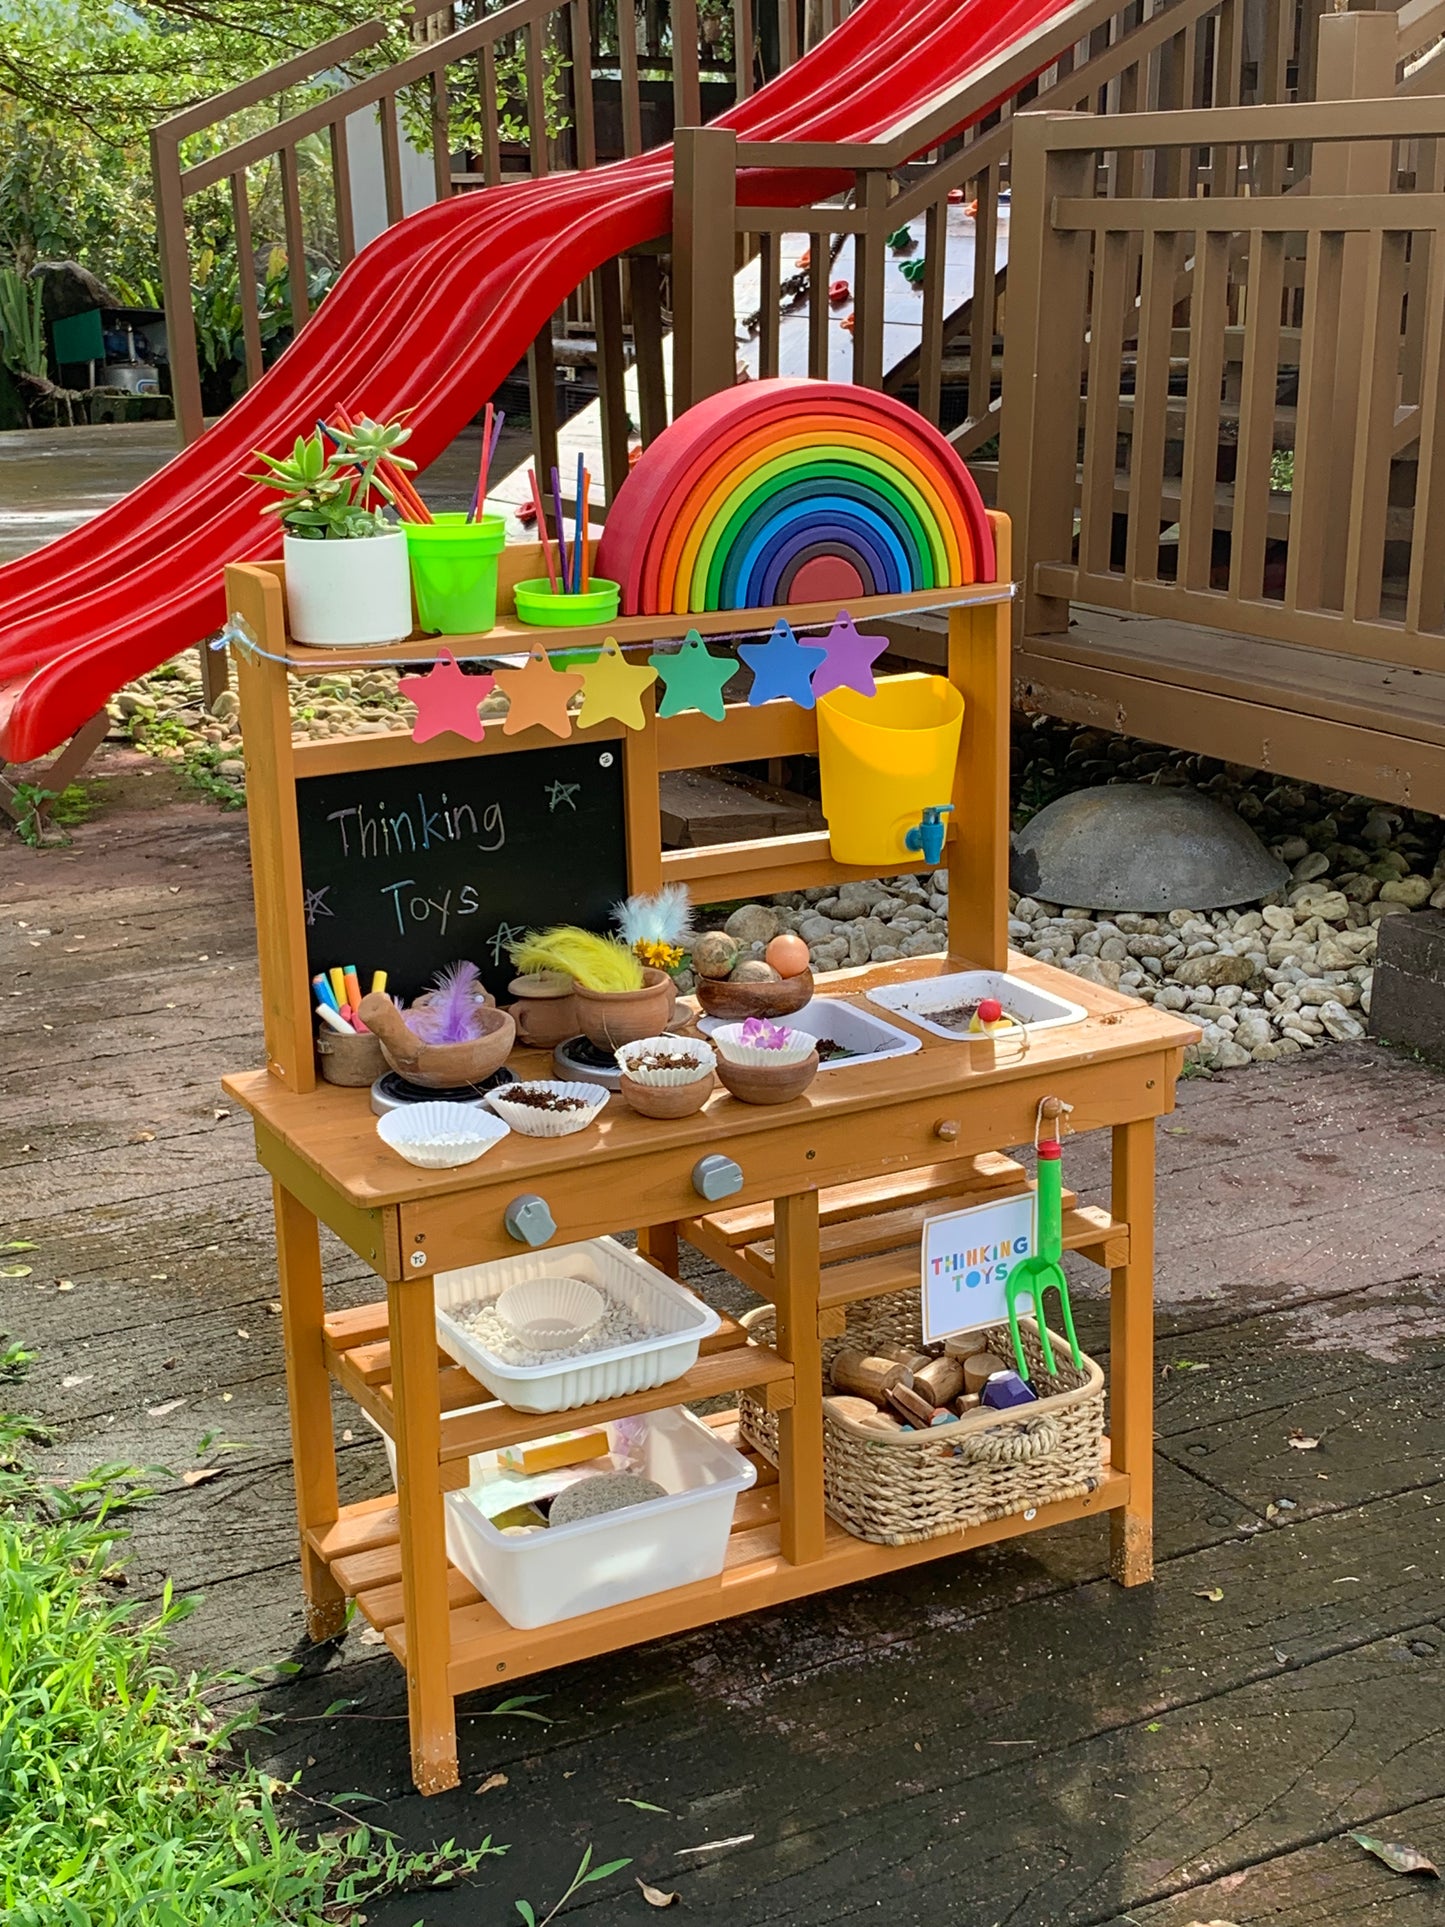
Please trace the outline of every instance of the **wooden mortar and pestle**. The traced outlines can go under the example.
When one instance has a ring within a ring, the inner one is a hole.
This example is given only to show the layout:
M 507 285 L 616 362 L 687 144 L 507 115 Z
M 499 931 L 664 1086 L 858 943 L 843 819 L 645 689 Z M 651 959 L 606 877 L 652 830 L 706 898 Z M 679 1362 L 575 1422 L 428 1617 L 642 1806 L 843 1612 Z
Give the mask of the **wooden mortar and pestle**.
M 388 1066 L 412 1083 L 427 1089 L 444 1089 L 480 1083 L 503 1065 L 516 1040 L 516 1025 L 511 1015 L 492 1006 L 477 1009 L 476 1021 L 482 1028 L 482 1035 L 466 1041 L 440 1044 L 425 1043 L 416 1035 L 388 995 L 378 992 L 365 996 L 357 1013 L 379 1042 Z

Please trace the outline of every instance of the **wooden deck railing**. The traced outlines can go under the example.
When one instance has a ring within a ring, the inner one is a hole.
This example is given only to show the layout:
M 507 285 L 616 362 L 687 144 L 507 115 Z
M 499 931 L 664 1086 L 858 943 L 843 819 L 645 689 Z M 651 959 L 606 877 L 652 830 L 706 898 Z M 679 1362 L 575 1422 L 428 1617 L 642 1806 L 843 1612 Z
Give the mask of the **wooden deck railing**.
M 807 328 L 806 372 L 817 377 L 844 361 L 853 381 L 903 392 L 969 456 L 998 434 L 1006 285 L 1009 278 L 1012 152 L 1019 125 L 1036 109 L 1093 110 L 1110 118 L 1142 106 L 1181 109 L 1284 102 L 1313 83 L 1320 0 L 1264 0 L 1262 51 L 1245 47 L 1243 0 L 1078 0 L 1056 20 L 1047 39 L 1001 56 L 973 82 L 869 145 L 738 143 L 726 130 L 704 129 L 679 140 L 674 262 L 678 407 L 733 381 L 740 340 L 765 376 L 779 371 L 782 330 Z M 1120 196 L 1273 193 L 1295 185 L 1303 151 L 1281 142 L 1269 150 L 1234 150 L 1212 139 L 1157 154 L 1107 153 L 1100 162 L 1106 191 Z M 740 169 L 763 166 L 834 171 L 845 190 L 803 210 L 738 207 L 734 185 Z M 759 254 L 756 319 L 735 313 L 731 259 L 712 239 L 728 222 Z M 841 257 L 850 264 L 851 299 L 841 308 L 830 307 L 828 289 Z M 1007 94 L 1014 97 L 986 116 L 960 141 L 938 146 L 950 129 Z M 904 256 L 890 253 L 888 237 L 912 222 L 921 241 Z M 784 235 L 805 237 L 808 265 L 783 259 Z M 838 350 L 839 329 L 851 327 L 851 355 Z M 905 258 L 921 264 L 907 283 L 900 273 Z M 690 233 L 687 210 L 697 210 L 697 236 Z
M 263 370 L 262 328 L 253 262 L 253 175 L 270 166 L 278 169 L 292 326 L 299 328 L 310 314 L 307 238 L 301 184 L 301 144 L 323 141 L 330 166 L 324 189 L 341 267 L 355 252 L 349 119 L 363 110 L 378 116 L 386 222 L 400 219 L 403 208 L 403 108 L 426 127 L 436 198 L 494 183 L 509 173 L 538 175 L 596 164 L 599 105 L 619 117 L 620 151 L 631 156 L 657 141 L 648 124 L 648 74 L 671 71 L 671 122 L 692 127 L 704 119 L 704 86 L 710 113 L 753 91 L 758 77 L 791 64 L 801 51 L 797 0 L 731 0 L 732 65 L 708 64 L 710 30 L 695 0 L 671 0 L 645 8 L 641 44 L 636 6 L 624 0 L 607 19 L 611 44 L 599 44 L 597 0 L 514 0 L 462 27 L 426 37 L 450 16 L 429 11 L 423 2 L 415 8 L 415 45 L 407 57 L 374 73 L 348 78 L 347 65 L 374 53 L 388 32 L 380 21 L 360 25 L 160 124 L 151 141 L 172 384 L 182 439 L 193 440 L 203 427 L 200 370 L 192 310 L 192 255 L 187 205 L 206 189 L 226 189 L 238 260 L 245 381 L 252 384 Z M 499 62 L 515 61 L 526 138 L 508 144 L 498 101 Z M 210 152 L 197 152 L 237 117 L 264 106 L 278 110 L 275 123 Z M 454 150 L 454 101 L 463 85 L 479 104 L 480 134 L 459 157 Z M 340 76 L 344 84 L 296 111 L 287 111 L 287 94 Z M 841 21 L 846 0 L 827 0 L 818 17 L 825 31 Z
M 1105 119 L 1040 115 L 1020 124 L 1014 155 L 1013 316 L 1005 357 L 1000 492 L 1023 568 L 1022 632 L 1041 636 L 1067 629 L 1071 600 L 1414 669 L 1445 668 L 1445 99 L 1402 98 Z M 1099 191 L 1104 151 L 1160 162 L 1206 147 L 1249 155 L 1253 168 L 1286 143 L 1313 153 L 1310 193 L 1113 199 Z M 1386 35 L 1394 23 L 1370 15 L 1338 26 Z

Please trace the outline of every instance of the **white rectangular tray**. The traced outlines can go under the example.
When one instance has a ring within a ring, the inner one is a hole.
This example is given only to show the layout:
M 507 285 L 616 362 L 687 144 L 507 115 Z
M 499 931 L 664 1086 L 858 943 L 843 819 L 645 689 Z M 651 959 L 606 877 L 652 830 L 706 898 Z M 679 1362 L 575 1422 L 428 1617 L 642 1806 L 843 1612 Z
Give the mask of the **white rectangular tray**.
M 472 1373 L 495 1397 L 516 1410 L 531 1412 L 561 1411 L 665 1384 L 685 1374 L 696 1361 L 702 1339 L 720 1328 L 719 1315 L 656 1268 L 609 1236 L 525 1253 L 515 1257 L 437 1274 L 434 1280 L 438 1342 L 442 1350 Z M 449 1314 L 454 1306 L 497 1297 L 510 1285 L 549 1275 L 576 1276 L 623 1302 L 657 1329 L 656 1335 L 626 1345 L 530 1367 L 510 1365 L 486 1349 Z
M 820 1070 L 840 1069 L 914 1053 L 922 1048 L 922 1040 L 840 999 L 821 994 L 799 1010 L 777 1021 L 782 1025 L 819 1037 L 828 1037 L 855 1055 L 821 1062 Z M 730 1019 L 706 1017 L 700 1020 L 697 1028 L 708 1036 Z
M 952 974 L 883 986 L 865 992 L 868 1001 L 891 1011 L 935 1035 L 955 1041 L 968 1034 L 932 1022 L 927 1012 L 946 1008 L 966 1000 L 993 998 L 1017 1014 L 1027 1031 L 1045 1030 L 1085 1021 L 1088 1013 L 1082 1006 L 1039 989 L 1006 973 L 980 970 Z

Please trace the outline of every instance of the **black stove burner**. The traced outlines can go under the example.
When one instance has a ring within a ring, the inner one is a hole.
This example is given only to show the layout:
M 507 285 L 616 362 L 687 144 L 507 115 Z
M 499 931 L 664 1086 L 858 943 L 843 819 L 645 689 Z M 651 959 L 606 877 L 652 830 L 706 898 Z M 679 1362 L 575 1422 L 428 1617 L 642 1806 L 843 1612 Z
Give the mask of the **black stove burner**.
M 563 1048 L 568 1059 L 576 1065 L 593 1070 L 615 1071 L 618 1067 L 615 1051 L 600 1048 L 581 1035 L 567 1041 Z
M 487 1092 L 517 1081 L 513 1072 L 503 1067 L 479 1083 L 444 1089 L 423 1088 L 407 1080 L 395 1071 L 389 1071 L 380 1078 L 375 1088 L 380 1096 L 394 1104 L 408 1104 L 428 1102 L 468 1103 Z

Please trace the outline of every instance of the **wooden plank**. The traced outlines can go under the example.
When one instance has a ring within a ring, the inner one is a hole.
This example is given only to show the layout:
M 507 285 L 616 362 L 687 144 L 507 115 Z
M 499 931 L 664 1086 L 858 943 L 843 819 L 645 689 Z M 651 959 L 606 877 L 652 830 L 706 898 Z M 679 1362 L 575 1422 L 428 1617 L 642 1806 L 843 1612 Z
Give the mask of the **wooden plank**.
M 629 257 L 629 282 L 635 363 L 638 388 L 639 428 L 642 445 L 647 448 L 668 424 L 664 362 L 660 262 L 654 254 L 640 254 Z M 630 10 L 625 0 L 621 12 Z
M 310 991 L 304 933 L 299 913 L 302 891 L 287 673 L 281 665 L 242 647 L 235 654 L 248 783 L 248 810 L 254 851 L 252 873 L 268 1071 L 296 1093 L 311 1092 L 316 1082 Z M 284 631 L 284 602 L 278 569 L 230 565 L 225 573 L 229 620 L 243 625 L 262 647 Z
M 1237 446 L 1228 589 L 1231 599 L 1257 599 L 1262 589 L 1273 452 L 1283 285 L 1284 235 L 1256 231 L 1250 238 L 1246 320 L 1240 388 L 1240 420 Z
M 1369 238 L 1365 282 L 1361 301 L 1358 378 L 1353 427 L 1353 463 L 1349 465 L 1348 530 L 1344 554 L 1343 607 L 1359 621 L 1378 619 L 1382 598 L 1387 506 L 1389 497 L 1394 422 L 1399 390 L 1400 320 L 1405 288 L 1406 235 L 1380 233 Z
M 1420 397 L 1420 438 L 1405 620 L 1409 630 L 1439 630 L 1445 623 L 1445 368 L 1445 244 L 1438 235 L 1430 237 L 1428 275 L 1423 288 L 1426 330 Z
M 510 1628 L 486 1604 L 461 1609 L 451 1615 L 450 1690 L 458 1694 L 519 1677 L 844 1584 L 848 1584 L 1106 1511 L 1126 1503 L 1129 1481 L 1111 1470 L 1091 1495 L 1038 1507 L 1032 1521 L 1016 1514 L 936 1539 L 894 1548 L 871 1545 L 830 1524 L 820 1559 L 800 1566 L 786 1559 L 779 1549 L 780 1528 L 767 1527 L 731 1538 L 728 1564 L 722 1575 L 619 1607 L 526 1632 Z M 408 1641 L 402 1628 L 393 1648 L 405 1652 Z
M 748 1345 L 702 1356 L 688 1373 L 661 1386 L 574 1408 L 566 1414 L 567 1429 L 578 1429 L 682 1403 L 688 1403 L 753 1386 L 768 1387 L 775 1405 L 786 1397 L 793 1366 L 765 1348 Z M 439 1457 L 443 1462 L 549 1435 L 559 1429 L 558 1413 L 526 1413 L 498 1404 L 472 1414 L 450 1416 L 441 1422 Z
M 820 1225 L 824 1230 L 874 1215 L 880 1208 L 928 1201 L 966 1191 L 994 1191 L 1014 1188 L 1026 1181 L 1026 1169 L 1015 1160 L 1001 1153 L 985 1153 L 950 1164 L 927 1166 L 918 1171 L 888 1178 L 872 1178 L 856 1184 L 826 1187 L 819 1192 Z M 704 1224 L 730 1246 L 741 1247 L 772 1235 L 774 1205 L 770 1201 L 709 1214 L 703 1219 L 684 1221 L 682 1236 L 690 1237 L 689 1225 Z
M 1194 270 L 1194 291 L 1191 303 L 1187 414 L 1183 462 L 1178 577 L 1188 587 L 1207 588 L 1211 585 L 1214 538 L 1214 497 L 1218 462 L 1224 331 L 1229 293 L 1229 237 L 1222 235 L 1203 235 Z
M 1309 242 L 1304 295 L 1306 326 L 1299 381 L 1299 401 L 1289 548 L 1286 567 L 1285 601 L 1291 613 L 1320 608 L 1325 585 L 1327 543 L 1329 539 L 1330 457 L 1344 453 L 1333 446 L 1333 424 L 1345 237 L 1338 231 L 1316 233 Z
M 1095 253 L 1092 308 L 1087 356 L 1087 389 L 1080 498 L 1079 554 L 1081 565 L 1095 573 L 1108 572 L 1112 566 L 1120 381 L 1126 312 L 1132 312 L 1132 291 L 1125 280 L 1129 244 L 1122 232 L 1102 235 Z
M 1006 968 L 1009 841 L 1010 612 L 1001 608 L 950 611 L 948 634 L 948 675 L 956 687 L 968 690 L 951 798 L 953 831 L 944 851 L 949 884 L 948 931 L 950 953 L 969 956 L 986 969 Z M 1006 577 L 1011 565 L 1006 536 L 999 536 L 998 572 Z
M 825 1544 L 822 1366 L 817 1319 L 819 1280 L 819 1222 L 816 1190 L 780 1196 L 775 1203 L 776 1262 L 774 1269 L 774 1300 L 777 1309 L 776 1342 L 780 1359 L 787 1361 L 792 1373 L 793 1402 L 779 1417 L 778 1464 L 781 1499 L 779 1542 L 783 1556 L 794 1565 L 808 1565 L 822 1558 Z
M 338 1521 L 338 1488 L 330 1388 L 322 1337 L 325 1305 L 317 1219 L 278 1184 L 273 1184 L 279 1283 L 286 1357 L 286 1381 L 308 1636 L 319 1642 L 336 1636 L 345 1622 L 341 1589 L 314 1548 L 312 1533 L 324 1533 Z
M 604 472 L 602 480 L 609 506 L 628 474 L 628 415 L 625 376 L 625 347 L 620 259 L 613 258 L 595 270 L 592 279 Z
M 1300 714 L 1267 704 L 1201 690 L 1188 692 L 1169 682 L 1072 664 L 1053 655 L 1033 654 L 1026 645 L 1017 662 L 1015 689 L 1022 706 L 1227 760 L 1417 808 L 1445 812 L 1445 756 L 1435 745 Z
M 1153 1574 L 1153 1255 L 1155 1134 L 1152 1120 L 1137 1120 L 1114 1128 L 1112 1154 L 1112 1216 L 1129 1227 L 1128 1253 L 1114 1267 L 1111 1279 L 1110 1365 L 1111 1369 L 1110 1424 L 1112 1462 L 1131 1482 L 1127 1507 L 1111 1519 L 1113 1575 L 1126 1587 L 1145 1583 Z
M 1124 571 L 1129 580 L 1157 580 L 1159 573 L 1159 537 L 1162 524 L 1162 477 L 1165 437 L 1165 415 L 1170 367 L 1169 340 L 1181 236 L 1175 231 L 1155 229 L 1145 235 L 1136 371 L 1135 421 L 1129 460 L 1129 502 Z

